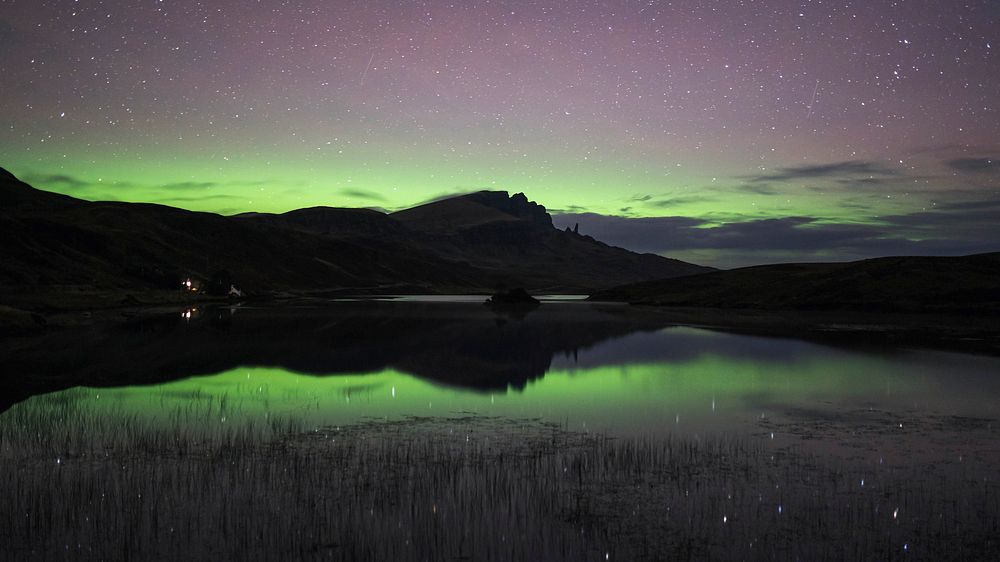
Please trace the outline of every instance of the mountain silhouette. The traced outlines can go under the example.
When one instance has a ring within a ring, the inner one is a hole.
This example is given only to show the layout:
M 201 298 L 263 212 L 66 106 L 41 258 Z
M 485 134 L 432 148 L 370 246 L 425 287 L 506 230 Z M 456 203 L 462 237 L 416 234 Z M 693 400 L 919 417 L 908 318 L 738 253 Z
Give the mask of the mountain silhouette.
M 90 202 L 32 188 L 0 168 L 0 221 L 5 237 L 0 249 L 0 285 L 10 290 L 110 290 L 175 289 L 186 278 L 210 280 L 222 270 L 247 292 L 294 290 L 347 290 L 406 293 L 489 292 L 498 287 L 524 287 L 534 292 L 587 292 L 632 282 L 707 272 L 708 268 L 651 254 L 639 254 L 554 228 L 545 208 L 529 201 L 522 193 L 510 196 L 505 192 L 480 192 L 452 198 L 389 214 L 367 209 L 315 207 L 279 214 L 255 213 L 227 216 L 144 203 Z

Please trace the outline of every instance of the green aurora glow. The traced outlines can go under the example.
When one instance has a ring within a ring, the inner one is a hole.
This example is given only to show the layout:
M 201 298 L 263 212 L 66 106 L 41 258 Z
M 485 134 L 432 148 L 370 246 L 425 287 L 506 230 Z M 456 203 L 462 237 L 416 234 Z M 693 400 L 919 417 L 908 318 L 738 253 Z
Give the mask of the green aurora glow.
M 292 420 L 303 428 L 340 426 L 373 418 L 399 419 L 408 416 L 456 416 L 470 413 L 511 418 L 536 418 L 568 424 L 568 428 L 642 434 L 674 431 L 733 430 L 775 405 L 884 399 L 887 386 L 893 389 L 892 401 L 901 403 L 929 392 L 933 386 L 927 378 L 895 376 L 892 363 L 864 356 L 840 361 L 813 359 L 784 363 L 753 362 L 708 355 L 688 362 L 631 364 L 584 369 L 553 370 L 521 391 L 479 392 L 439 386 L 398 371 L 324 377 L 300 375 L 279 369 L 241 368 L 223 373 L 143 387 L 79 388 L 29 399 L 14 408 L 41 408 L 67 400 L 85 416 L 137 419 L 149 427 L 169 429 L 179 424 L 189 431 L 237 430 L 250 423 L 265 427 L 271 419 Z
M 216 213 L 279 212 L 313 205 L 402 209 L 441 196 L 483 189 L 523 192 L 572 224 L 582 212 L 617 218 L 693 218 L 698 230 L 736 224 L 737 240 L 726 231 L 708 242 L 662 229 L 643 234 L 638 246 L 632 224 L 600 231 L 584 220 L 585 231 L 605 241 L 639 250 L 729 263 L 826 257 L 841 259 L 898 253 L 953 254 L 997 249 L 988 225 L 997 224 L 1000 194 L 995 96 L 1000 86 L 994 47 L 998 29 L 992 2 L 926 3 L 901 10 L 896 3 L 816 4 L 806 9 L 791 0 L 726 5 L 690 1 L 646 4 L 573 2 L 563 10 L 515 0 L 489 4 L 350 2 L 271 6 L 241 2 L 180 0 L 169 3 L 126 4 L 113 8 L 90 2 L 16 2 L 0 20 L 0 126 L 0 165 L 37 187 L 93 200 L 151 202 Z M 788 221 L 770 240 L 753 225 L 768 218 Z M 813 241 L 790 248 L 777 243 L 800 235 Z

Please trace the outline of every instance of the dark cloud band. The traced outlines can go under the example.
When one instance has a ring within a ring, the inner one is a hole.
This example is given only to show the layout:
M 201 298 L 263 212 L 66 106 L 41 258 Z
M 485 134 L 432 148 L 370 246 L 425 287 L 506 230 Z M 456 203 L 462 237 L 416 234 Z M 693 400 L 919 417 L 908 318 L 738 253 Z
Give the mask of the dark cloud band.
M 901 173 L 877 162 L 867 161 L 845 161 L 826 164 L 810 165 L 778 168 L 776 173 L 752 176 L 745 178 L 751 182 L 780 182 L 804 179 L 827 178 L 839 178 L 857 176 L 897 176 Z

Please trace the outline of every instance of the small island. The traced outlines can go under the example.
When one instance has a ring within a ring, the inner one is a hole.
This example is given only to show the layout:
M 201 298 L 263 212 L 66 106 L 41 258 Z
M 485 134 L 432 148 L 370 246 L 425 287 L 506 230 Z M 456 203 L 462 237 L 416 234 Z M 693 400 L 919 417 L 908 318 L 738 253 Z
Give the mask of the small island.
M 499 291 L 487 299 L 484 304 L 491 307 L 535 307 L 540 305 L 540 301 L 532 296 L 523 288 L 517 288 L 505 291 Z

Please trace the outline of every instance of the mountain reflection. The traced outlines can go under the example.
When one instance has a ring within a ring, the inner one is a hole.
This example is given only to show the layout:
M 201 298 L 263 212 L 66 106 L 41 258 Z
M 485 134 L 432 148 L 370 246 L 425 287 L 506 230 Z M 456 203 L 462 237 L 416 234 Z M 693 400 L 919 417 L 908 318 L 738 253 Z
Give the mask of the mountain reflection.
M 670 324 L 662 316 L 637 314 L 622 306 L 582 303 L 550 303 L 530 312 L 498 313 L 476 303 L 366 301 L 342 302 L 275 308 L 214 307 L 145 314 L 106 325 L 60 330 L 34 338 L 3 342 L 0 351 L 8 374 L 3 381 L 4 409 L 28 396 L 74 386 L 118 386 L 154 383 L 225 371 L 242 366 L 275 367 L 318 376 L 381 371 L 390 368 L 439 383 L 481 390 L 523 388 L 529 381 L 543 376 L 556 358 L 571 362 L 579 350 L 591 348 L 600 342 L 644 331 L 655 331 Z M 680 345 L 670 353 L 691 354 L 689 346 Z

